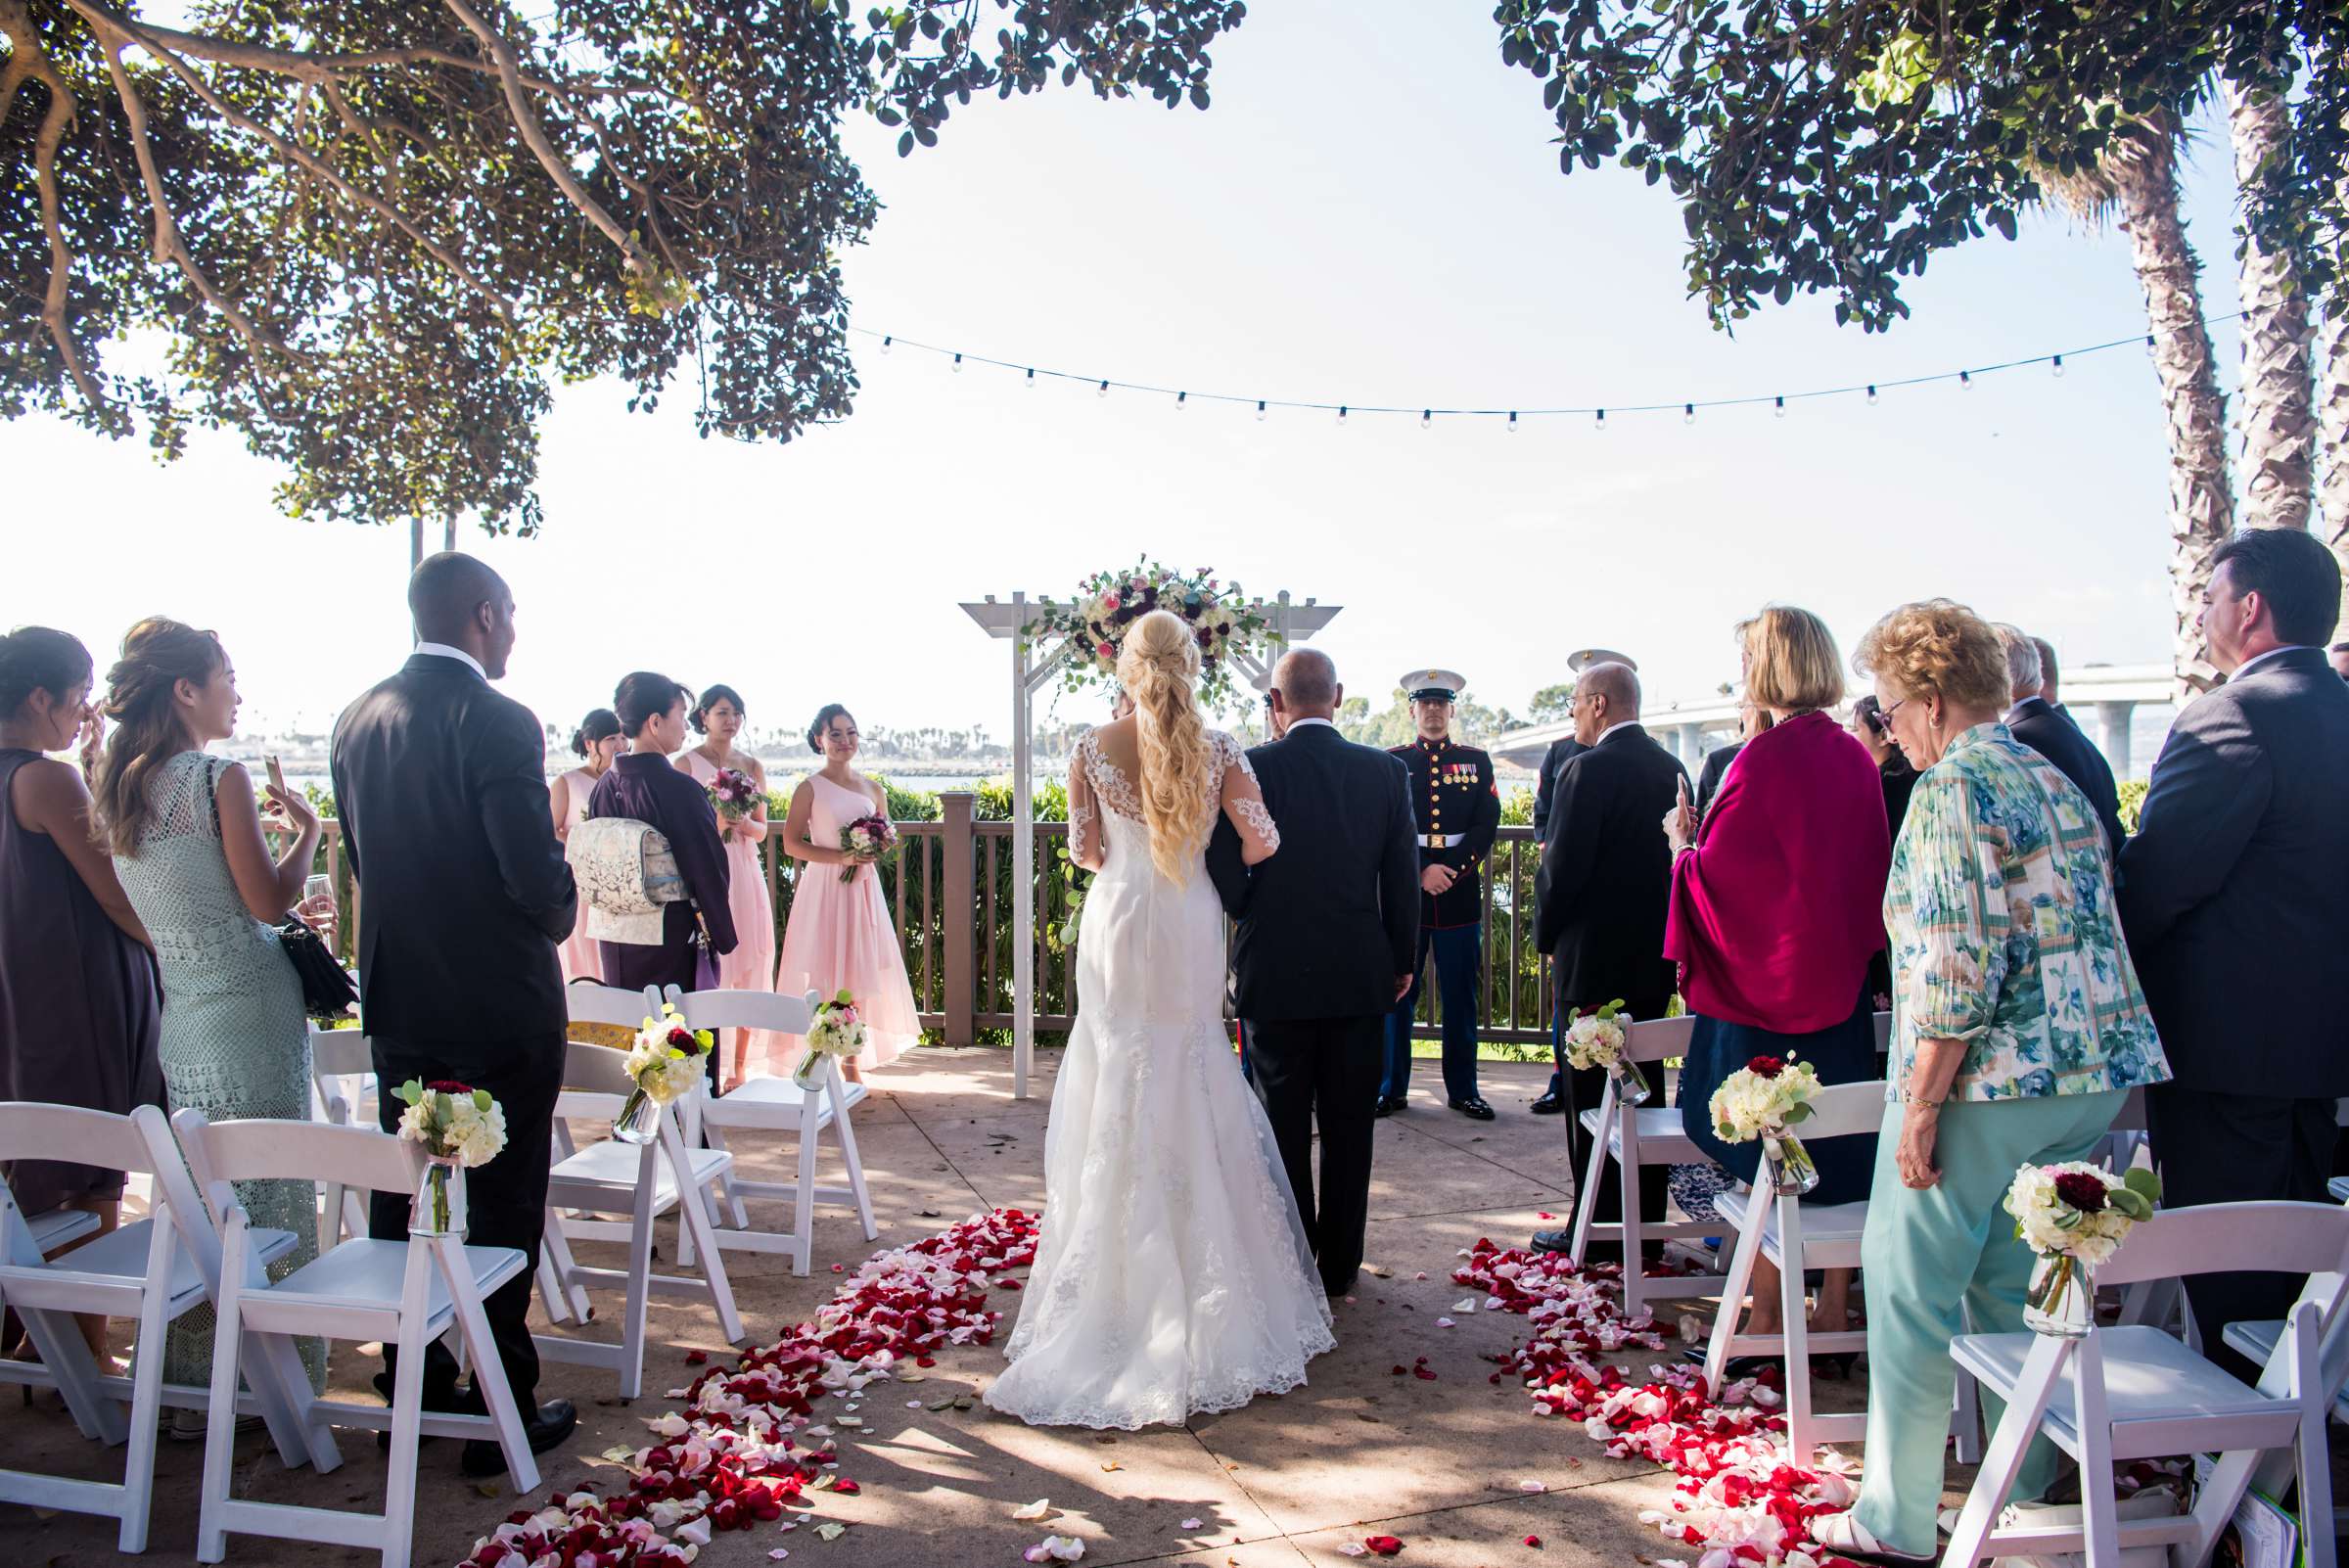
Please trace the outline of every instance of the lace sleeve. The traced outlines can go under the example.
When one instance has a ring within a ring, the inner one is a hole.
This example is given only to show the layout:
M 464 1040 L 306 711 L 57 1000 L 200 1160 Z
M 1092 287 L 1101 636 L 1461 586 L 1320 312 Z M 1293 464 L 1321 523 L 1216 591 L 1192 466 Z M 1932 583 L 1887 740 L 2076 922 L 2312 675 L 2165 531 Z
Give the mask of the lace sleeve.
M 1089 867 L 1098 864 L 1101 854 L 1101 839 L 1094 791 L 1087 764 L 1093 750 L 1093 737 L 1089 732 L 1079 740 L 1072 759 L 1068 786 L 1068 811 L 1071 859 L 1078 865 Z
M 1227 733 L 1217 731 L 1213 743 L 1219 777 L 1218 793 L 1220 805 L 1243 841 L 1243 858 L 1252 864 L 1267 858 L 1280 847 L 1277 824 L 1263 800 L 1260 782 L 1245 753 Z

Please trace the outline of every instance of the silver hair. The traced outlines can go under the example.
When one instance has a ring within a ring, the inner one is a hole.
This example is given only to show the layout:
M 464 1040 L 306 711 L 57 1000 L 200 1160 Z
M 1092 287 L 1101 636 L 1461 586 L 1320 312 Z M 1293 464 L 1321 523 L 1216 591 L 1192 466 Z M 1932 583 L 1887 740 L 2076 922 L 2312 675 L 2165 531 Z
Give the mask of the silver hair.
M 2043 681 L 2043 663 L 2036 643 L 2031 636 L 2011 624 L 1998 623 L 1994 627 L 2003 645 L 2012 696 L 2019 698 L 2038 695 Z

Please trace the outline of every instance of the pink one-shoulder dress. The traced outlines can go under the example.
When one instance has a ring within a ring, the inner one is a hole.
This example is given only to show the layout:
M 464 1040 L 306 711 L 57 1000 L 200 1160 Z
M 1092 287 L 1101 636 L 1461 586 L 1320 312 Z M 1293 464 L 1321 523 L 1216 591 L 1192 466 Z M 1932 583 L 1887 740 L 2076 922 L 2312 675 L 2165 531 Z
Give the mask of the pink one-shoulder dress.
M 800 867 L 777 969 L 776 989 L 791 992 L 812 990 L 827 997 L 846 988 L 856 997 L 867 1032 L 867 1045 L 857 1060 L 863 1069 L 888 1063 L 918 1041 L 920 1027 L 899 940 L 884 899 L 880 879 L 873 866 L 857 866 L 852 880 L 842 881 L 840 865 L 805 861 Z M 869 796 L 816 774 L 809 777 L 812 793 L 809 838 L 818 846 L 838 846 L 844 827 L 874 810 Z M 789 1048 L 781 1060 L 770 1060 L 769 1071 L 784 1072 L 796 1065 L 805 1045 L 799 1037 L 784 1037 Z

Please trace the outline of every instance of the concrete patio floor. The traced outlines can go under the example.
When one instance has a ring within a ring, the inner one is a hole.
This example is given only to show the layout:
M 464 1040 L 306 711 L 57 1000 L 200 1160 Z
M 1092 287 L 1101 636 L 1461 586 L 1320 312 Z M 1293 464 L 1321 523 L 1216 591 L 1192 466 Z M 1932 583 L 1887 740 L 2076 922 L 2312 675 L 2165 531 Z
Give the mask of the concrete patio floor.
M 816 1515 L 851 1527 L 829 1544 L 808 1529 L 717 1535 L 700 1562 L 745 1568 L 781 1546 L 808 1568 L 1014 1565 L 1047 1532 L 1083 1537 L 1087 1564 L 1194 1563 L 1225 1568 L 1342 1562 L 1339 1545 L 1385 1533 L 1406 1543 L 1402 1562 L 1440 1568 L 1639 1561 L 1668 1551 L 1636 1514 L 1669 1497 L 1670 1478 L 1649 1464 L 1609 1460 L 1576 1424 L 1534 1416 L 1520 1388 L 1491 1383 L 1486 1360 L 1524 1333 L 1523 1317 L 1449 1311 L 1465 1292 L 1448 1280 L 1456 1251 L 1483 1236 L 1519 1244 L 1545 1213 L 1566 1219 L 1570 1187 L 1561 1123 L 1526 1111 L 1547 1077 L 1539 1067 L 1485 1063 L 1482 1077 L 1499 1120 L 1479 1125 L 1445 1109 L 1430 1062 L 1409 1110 L 1378 1124 L 1368 1254 L 1374 1270 L 1338 1314 L 1339 1349 L 1313 1364 L 1309 1387 L 1182 1428 L 1116 1435 L 1030 1428 L 985 1410 L 928 1410 L 947 1391 L 983 1391 L 1002 1363 L 996 1347 L 953 1349 L 914 1386 L 876 1385 L 862 1406 L 863 1431 L 843 1434 L 841 1473 L 861 1483 L 861 1496 L 817 1495 Z M 1013 1099 L 1007 1052 L 931 1048 L 882 1070 L 854 1120 L 885 1246 L 906 1244 L 983 1207 L 1040 1207 L 1044 1126 L 1056 1054 L 1042 1051 L 1032 1097 Z M 453 1444 L 425 1449 L 414 1561 L 453 1564 L 512 1508 L 618 1479 L 605 1450 L 648 1441 L 642 1421 L 671 1407 L 663 1392 L 686 1381 L 685 1351 L 726 1352 L 709 1309 L 688 1299 L 655 1298 L 645 1397 L 627 1406 L 612 1396 L 612 1375 L 549 1362 L 540 1396 L 572 1398 L 582 1413 L 579 1435 L 547 1459 L 544 1487 L 527 1499 L 459 1476 Z M 108 1521 L 0 1505 L 0 1561 L 65 1567 L 192 1559 L 201 1445 L 165 1442 L 159 1456 L 155 1525 L 146 1558 L 119 1557 Z M 806 1317 L 839 1283 L 829 1265 L 853 1266 L 871 1252 L 845 1210 L 818 1210 L 815 1271 L 795 1279 L 781 1260 L 731 1254 L 727 1263 L 754 1344 Z M 238 1495 L 343 1508 L 381 1508 L 383 1463 L 365 1433 L 349 1432 L 339 1473 L 286 1472 L 258 1438 L 239 1443 Z M 51 1395 L 25 1405 L 0 1394 L 0 1438 L 12 1465 L 118 1480 L 121 1453 L 82 1442 Z M 361 1562 L 364 1555 L 313 1544 L 231 1538 L 230 1563 Z M 359 1395 L 376 1364 L 353 1346 L 339 1346 L 332 1365 L 336 1391 Z M 779 1175 L 788 1146 L 740 1149 L 748 1164 Z M 1056 1511 L 1046 1522 L 1014 1521 L 1012 1510 L 1045 1498 Z M 1424 1355 L 1436 1381 L 1391 1375 Z M 613 1298 L 605 1295 L 595 1335 L 612 1338 Z M 1022 1298 L 997 1294 L 1008 1319 Z

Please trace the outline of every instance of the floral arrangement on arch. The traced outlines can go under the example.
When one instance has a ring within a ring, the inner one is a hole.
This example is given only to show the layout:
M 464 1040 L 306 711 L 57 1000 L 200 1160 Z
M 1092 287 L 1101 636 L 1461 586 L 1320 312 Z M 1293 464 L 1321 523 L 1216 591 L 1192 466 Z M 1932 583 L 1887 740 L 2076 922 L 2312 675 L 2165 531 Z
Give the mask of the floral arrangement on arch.
M 1144 615 L 1164 608 L 1189 623 L 1201 657 L 1200 702 L 1210 708 L 1224 708 L 1235 695 L 1229 661 L 1235 651 L 1269 654 L 1276 639 L 1263 601 L 1246 598 L 1238 584 L 1222 582 L 1206 568 L 1184 574 L 1144 559 L 1130 569 L 1104 571 L 1085 578 L 1073 601 L 1042 599 L 1038 616 L 1021 629 L 1032 644 L 1063 636 L 1072 642 L 1066 684 L 1071 691 L 1113 679 L 1126 629 Z

